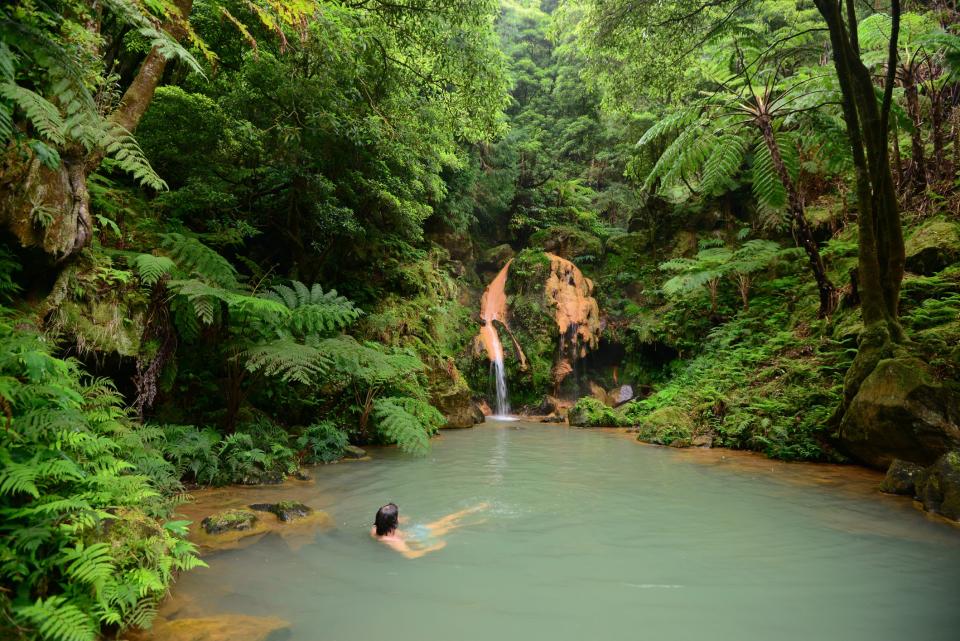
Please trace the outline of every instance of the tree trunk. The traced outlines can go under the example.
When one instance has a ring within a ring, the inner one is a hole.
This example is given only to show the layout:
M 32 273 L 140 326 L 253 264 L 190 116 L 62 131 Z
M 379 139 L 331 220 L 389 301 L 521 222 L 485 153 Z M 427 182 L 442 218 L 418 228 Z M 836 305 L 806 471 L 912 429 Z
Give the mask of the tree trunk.
M 839 292 L 830 280 L 811 229 L 805 215 L 805 210 L 796 185 L 791 177 L 785 164 L 773 131 L 769 115 L 762 115 L 756 121 L 772 160 L 776 172 L 788 195 L 788 203 L 796 242 L 806 252 L 810 268 L 817 284 L 820 304 L 818 314 L 820 318 L 828 317 L 835 310 L 839 296 Z
M 88 176 L 98 168 L 104 157 L 104 149 L 90 151 L 77 147 L 61 150 L 61 164 L 56 170 L 46 167 L 32 154 L 24 160 L 21 151 L 10 147 L 3 152 L 0 183 L 0 224 L 8 228 L 23 246 L 36 246 L 60 260 L 77 253 L 91 241 L 93 227 L 90 209 L 90 198 L 86 184 Z M 167 60 L 154 48 L 149 52 L 133 81 L 124 94 L 118 107 L 108 118 L 110 123 L 132 133 L 145 112 L 161 79 Z M 182 38 L 185 34 L 182 24 L 172 21 L 162 27 L 175 37 Z M 175 0 L 185 22 L 192 8 L 192 0 Z
M 934 151 L 934 165 L 932 171 L 932 179 L 937 180 L 947 175 L 946 168 L 944 137 L 943 131 L 944 125 L 943 92 L 935 90 L 929 92 L 930 99 L 931 121 L 932 132 L 931 135 Z
M 855 168 L 859 222 L 858 284 L 864 328 L 857 355 L 845 379 L 843 413 L 856 394 L 861 384 L 881 359 L 889 356 L 897 344 L 906 340 L 898 319 L 899 296 L 905 261 L 904 244 L 897 201 L 890 169 L 887 133 L 897 57 L 900 9 L 899 0 L 892 0 L 892 27 L 883 100 L 879 107 L 870 72 L 860 59 L 853 0 L 847 0 L 845 13 L 841 0 L 814 0 L 828 27 L 838 79 L 841 88 L 842 106 Z
M 910 181 L 915 193 L 921 193 L 925 190 L 927 182 L 927 171 L 922 133 L 923 122 L 916 79 L 916 72 L 912 65 L 903 69 L 903 80 L 908 114 L 913 124 L 911 132 L 911 166 Z

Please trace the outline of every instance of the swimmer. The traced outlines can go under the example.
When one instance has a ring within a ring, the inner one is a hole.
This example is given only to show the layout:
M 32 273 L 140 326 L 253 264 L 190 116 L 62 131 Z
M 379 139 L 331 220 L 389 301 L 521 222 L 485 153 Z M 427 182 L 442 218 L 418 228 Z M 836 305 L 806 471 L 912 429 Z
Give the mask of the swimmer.
M 400 518 L 397 504 L 389 503 L 379 509 L 375 517 L 375 522 L 370 532 L 372 537 L 408 558 L 413 559 L 421 557 L 428 553 L 444 548 L 447 542 L 441 540 L 430 544 L 423 540 L 437 538 L 461 526 L 460 520 L 467 515 L 481 511 L 488 508 L 489 504 L 485 503 L 453 513 L 424 526 L 419 526 L 414 530 L 420 530 L 416 539 L 399 530 Z

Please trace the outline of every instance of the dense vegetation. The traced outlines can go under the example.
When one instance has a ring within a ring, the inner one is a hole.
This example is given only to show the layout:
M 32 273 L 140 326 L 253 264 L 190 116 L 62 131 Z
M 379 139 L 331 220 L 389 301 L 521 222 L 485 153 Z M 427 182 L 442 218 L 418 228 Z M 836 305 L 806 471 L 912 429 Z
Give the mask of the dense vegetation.
M 530 0 L 322 0 L 18 1 L 0 6 L 0 313 L 0 636 L 79 641 L 148 625 L 175 572 L 201 564 L 174 511 L 186 487 L 279 481 L 303 465 L 338 460 L 348 444 L 387 443 L 417 455 L 440 427 L 472 422 L 474 407 L 489 391 L 489 361 L 474 342 L 481 289 L 509 259 L 510 339 L 504 338 L 513 406 L 544 414 L 575 400 L 570 423 L 632 426 L 644 440 L 675 446 L 710 444 L 757 450 L 783 459 L 889 461 L 883 432 L 858 437 L 869 389 L 891 368 L 909 371 L 896 384 L 922 399 L 905 410 L 955 421 L 960 373 L 960 103 L 958 14 L 937 2 Z M 573 261 L 593 282 L 603 321 L 599 344 L 558 375 L 562 341 L 543 287 L 551 266 L 545 251 Z M 630 384 L 636 398 L 613 408 L 608 390 Z M 925 442 L 899 447 L 923 464 L 935 448 Z

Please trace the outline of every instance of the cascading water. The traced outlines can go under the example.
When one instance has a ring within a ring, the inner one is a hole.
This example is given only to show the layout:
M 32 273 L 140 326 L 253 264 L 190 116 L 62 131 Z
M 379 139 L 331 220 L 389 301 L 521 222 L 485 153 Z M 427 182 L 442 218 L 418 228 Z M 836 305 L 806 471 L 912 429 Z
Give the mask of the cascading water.
M 509 416 L 510 411 L 509 398 L 505 371 L 503 347 L 494 320 L 506 324 L 506 302 L 505 287 L 509 266 L 512 261 L 508 261 L 487 288 L 481 299 L 481 318 L 483 322 L 480 334 L 483 343 L 491 363 L 491 370 L 494 381 L 495 391 L 495 415 L 499 417 Z

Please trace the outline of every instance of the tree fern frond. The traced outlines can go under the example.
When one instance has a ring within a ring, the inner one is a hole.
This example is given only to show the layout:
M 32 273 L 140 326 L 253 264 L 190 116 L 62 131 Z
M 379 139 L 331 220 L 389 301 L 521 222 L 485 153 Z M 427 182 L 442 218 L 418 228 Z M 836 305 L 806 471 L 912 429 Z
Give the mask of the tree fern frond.
M 736 186 L 734 178 L 738 173 L 743 162 L 746 149 L 746 141 L 740 136 L 733 134 L 723 134 L 716 139 L 709 156 L 704 163 L 702 179 L 700 185 L 703 193 L 710 195 L 719 195 Z
M 639 147 L 643 147 L 653 142 L 662 137 L 674 134 L 676 132 L 687 129 L 699 119 L 701 110 L 699 105 L 690 107 L 682 108 L 661 118 L 644 133 L 636 145 Z

